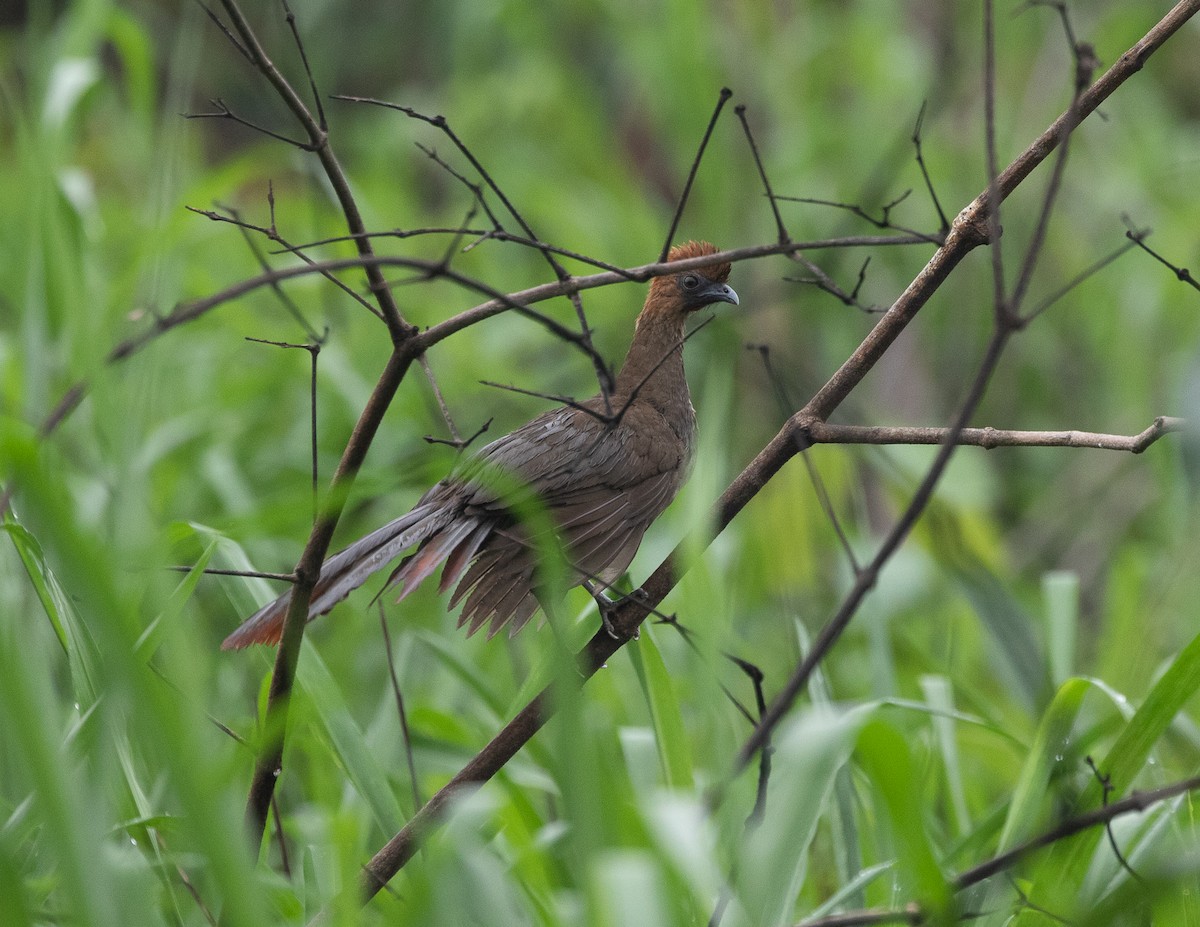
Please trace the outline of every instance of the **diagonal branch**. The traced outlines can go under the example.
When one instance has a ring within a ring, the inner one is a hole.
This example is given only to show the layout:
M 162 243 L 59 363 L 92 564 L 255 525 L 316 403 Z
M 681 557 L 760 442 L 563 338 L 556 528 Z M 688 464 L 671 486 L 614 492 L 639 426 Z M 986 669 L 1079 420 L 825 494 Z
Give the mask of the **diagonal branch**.
M 734 765 L 735 774 L 745 767 L 756 752 L 764 748 L 772 731 L 787 713 L 821 661 L 840 638 L 874 585 L 882 568 L 903 543 L 932 500 L 934 492 L 958 446 L 959 436 L 976 411 L 1010 338 L 1025 325 L 1020 313 L 1023 291 L 1006 296 L 999 244 L 994 237 L 998 232 L 999 199 L 989 203 L 981 218 L 987 225 L 992 246 L 994 286 L 993 329 L 985 353 L 968 392 L 933 461 L 902 515 L 886 536 L 868 566 L 857 574 L 855 583 L 832 618 L 825 625 L 737 755 Z M 1079 82 L 1067 114 L 1055 122 L 1061 133 L 1060 143 L 1047 151 L 1059 151 L 1042 205 L 1040 223 L 1048 223 L 1066 157 L 1071 134 L 1080 123 L 1079 106 L 1085 84 Z M 985 121 L 989 179 L 988 192 L 994 195 L 998 188 L 994 163 L 994 113 L 989 107 Z M 992 8 L 990 0 L 985 0 L 985 75 L 989 89 L 993 78 L 993 51 Z M 1033 268 L 1042 249 L 1043 238 L 1036 234 L 1027 248 L 1023 268 Z M 715 801 L 720 799 L 724 783 L 711 793 Z M 992 98 L 990 89 L 985 91 L 985 98 Z
M 796 413 L 735 479 L 718 500 L 712 525 L 700 540 L 706 546 L 797 452 L 807 446 L 803 431 L 815 422 L 823 422 L 857 385 L 965 255 L 987 239 L 988 190 L 983 192 L 958 215 L 943 245 L 848 360 L 802 410 Z M 359 887 L 365 898 L 373 896 L 412 857 L 424 836 L 432 830 L 452 797 L 465 787 L 487 781 L 532 738 L 548 718 L 550 693 L 547 689 L 532 700 L 379 851 L 366 866 Z M 1008 196 L 1061 142 L 1061 128 L 1069 120 L 1075 126 L 1144 65 L 1146 59 L 1200 9 L 1200 0 L 1182 0 L 1075 101 L 1073 117 L 1065 114 L 1037 138 L 998 176 L 994 188 L 997 196 Z M 631 597 L 616 608 L 609 619 L 618 631 L 631 632 L 677 583 L 682 573 L 682 549 L 696 549 L 694 539 L 688 539 L 646 580 L 640 597 Z M 582 679 L 586 679 L 624 644 L 602 628 L 581 652 Z
M 732 90 L 723 86 L 718 96 L 718 100 L 694 157 L 659 257 L 660 262 L 666 261 L 685 208 L 689 199 L 691 190 L 706 149 L 723 108 L 732 95 Z
M 1097 826 L 1106 825 L 1118 817 L 1131 813 L 1144 811 L 1157 804 L 1200 789 L 1200 777 L 1194 777 L 1152 790 L 1134 792 L 1125 799 L 1063 821 L 1045 832 L 1001 854 L 963 871 L 951 879 L 950 883 L 955 890 L 961 891 L 1013 867 L 1018 862 L 1035 851 Z M 877 909 L 845 912 L 801 921 L 795 927 L 859 927 L 866 925 L 895 923 L 924 924 L 928 915 L 918 905 L 910 904 L 901 909 Z

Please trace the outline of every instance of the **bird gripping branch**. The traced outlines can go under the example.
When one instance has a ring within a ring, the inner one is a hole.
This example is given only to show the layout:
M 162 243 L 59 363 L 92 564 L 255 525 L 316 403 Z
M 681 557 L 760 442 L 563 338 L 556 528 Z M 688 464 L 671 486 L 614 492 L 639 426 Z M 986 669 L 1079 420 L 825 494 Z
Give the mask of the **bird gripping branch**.
M 392 571 L 382 591 L 400 586 L 399 602 L 441 565 L 440 592 L 457 583 L 450 606 L 466 598 L 459 620 L 472 634 L 487 623 L 489 637 L 507 625 L 512 635 L 521 629 L 538 609 L 537 558 L 527 527 L 515 515 L 521 499 L 499 489 L 517 484 L 538 500 L 549 516 L 570 565 L 569 586 L 592 582 L 603 588 L 626 571 L 647 529 L 671 502 L 689 474 L 695 443 L 696 421 L 684 372 L 682 352 L 686 319 L 692 312 L 715 302 L 739 303 L 736 292 L 726 284 L 731 264 L 717 264 L 654 278 L 612 394 L 548 411 L 477 452 L 426 493 L 410 512 L 374 531 L 324 562 L 310 605 L 308 620 L 321 616 L 410 547 L 417 548 Z M 223 650 L 279 641 L 291 591 L 260 609 L 224 640 Z M 668 262 L 718 253 L 707 242 L 689 242 L 671 249 Z

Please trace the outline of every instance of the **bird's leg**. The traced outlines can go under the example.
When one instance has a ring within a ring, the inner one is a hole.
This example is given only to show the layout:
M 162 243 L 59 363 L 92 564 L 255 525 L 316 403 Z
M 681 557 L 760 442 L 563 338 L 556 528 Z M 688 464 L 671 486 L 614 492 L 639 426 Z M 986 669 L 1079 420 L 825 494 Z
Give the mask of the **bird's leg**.
M 614 598 L 607 593 L 612 587 L 603 588 L 591 580 L 585 580 L 582 584 L 593 598 L 597 606 L 605 631 L 613 638 L 620 641 L 635 640 L 639 639 L 639 631 L 635 628 L 631 635 L 619 631 L 613 622 L 612 615 L 619 607 L 629 600 L 643 601 L 645 596 L 644 592 L 640 588 Z

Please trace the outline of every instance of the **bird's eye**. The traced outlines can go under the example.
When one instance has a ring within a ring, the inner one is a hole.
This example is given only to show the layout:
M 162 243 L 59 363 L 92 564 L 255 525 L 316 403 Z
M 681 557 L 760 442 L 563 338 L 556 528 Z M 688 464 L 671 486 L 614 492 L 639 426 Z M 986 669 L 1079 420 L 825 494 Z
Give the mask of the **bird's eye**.
M 686 289 L 694 289 L 699 285 L 700 281 L 697 275 L 688 273 L 682 276 L 681 281 L 682 286 Z

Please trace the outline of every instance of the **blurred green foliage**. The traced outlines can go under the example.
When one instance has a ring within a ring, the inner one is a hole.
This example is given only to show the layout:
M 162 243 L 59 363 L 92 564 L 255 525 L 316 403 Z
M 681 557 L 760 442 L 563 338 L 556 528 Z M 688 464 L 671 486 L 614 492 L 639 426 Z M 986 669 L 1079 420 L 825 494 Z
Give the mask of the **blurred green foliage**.
M 15 489 L 0 558 L 0 924 L 302 924 L 328 903 L 332 923 L 624 924 L 705 922 L 734 871 L 726 924 L 788 923 L 831 910 L 919 902 L 949 917 L 952 874 L 1103 799 L 1084 757 L 1093 756 L 1120 795 L 1193 774 L 1200 759 L 1196 460 L 1191 436 L 1171 436 L 1140 456 L 1060 449 L 961 450 L 935 501 L 778 737 L 766 822 L 745 832 L 756 776 L 744 772 L 714 815 L 702 803 L 750 730 L 721 689 L 752 705 L 749 683 L 720 655 L 729 651 L 760 666 L 772 695 L 848 586 L 851 572 L 801 463 L 792 462 L 696 561 L 666 605 L 695 634 L 695 650 L 664 626 L 647 628 L 488 786 L 461 800 L 445 826 L 364 915 L 340 892 L 414 808 L 386 655 L 368 591 L 311 629 L 278 792 L 288 871 L 274 840 L 255 868 L 241 821 L 268 653 L 219 654 L 221 637 L 272 593 L 265 582 L 167 572 L 171 564 L 289 570 L 310 523 L 308 355 L 244 340 L 304 341 L 305 334 L 276 296 L 262 288 L 110 365 L 106 353 L 182 301 L 211 294 L 260 270 L 239 231 L 183 209 L 236 209 L 248 223 L 270 225 L 295 244 L 339 235 L 345 228 L 314 157 L 226 119 L 183 119 L 227 105 L 243 119 L 294 138 L 286 110 L 195 4 L 83 1 L 30 4 L 0 32 L 0 479 Z M 894 222 L 937 231 L 909 140 L 924 101 L 923 149 L 940 201 L 951 217 L 984 187 L 980 5 L 955 2 L 384 2 L 293 3 L 336 148 L 372 230 L 460 225 L 472 198 L 418 143 L 466 173 L 470 167 L 433 127 L 384 110 L 329 100 L 334 92 L 374 97 L 445 115 L 542 238 L 626 267 L 655 259 L 703 129 L 723 85 L 743 104 L 776 193 L 853 203 L 873 213 L 912 187 Z M 1006 428 L 1139 432 L 1159 413 L 1197 417 L 1200 295 L 1135 251 L 1069 291 L 1013 342 L 976 422 Z M 706 514 L 722 488 L 862 339 L 874 319 L 800 282 L 800 267 L 775 257 L 734 268 L 741 304 L 688 342 L 688 362 L 703 444 L 696 476 L 634 561 L 638 581 Z M 1079 130 L 1033 295 L 1050 294 L 1123 241 L 1124 215 L 1180 266 L 1196 263 L 1200 61 L 1191 24 Z M 393 654 L 413 733 L 419 796 L 441 786 L 563 662 L 551 633 L 466 641 L 432 589 L 391 611 Z M 1113 832 L 1138 880 L 1094 830 L 957 899 L 990 920 L 1195 923 L 1198 849 L 1186 797 L 1120 821 Z M 837 416 L 843 422 L 937 425 L 946 422 L 975 370 L 992 316 L 988 253 L 966 261 Z M 481 378 L 572 396 L 595 390 L 590 363 L 533 323 L 504 314 L 442 343 L 428 358 L 460 430 L 503 434 L 546 403 L 479 385 Z M 402 511 L 454 462 L 445 427 L 427 380 L 414 372 L 401 388 L 354 492 L 338 538 L 346 541 Z M 285 287 L 324 342 L 318 385 L 320 473 L 330 472 L 389 349 L 380 324 L 315 276 Z M 1053 10 L 998 4 L 998 152 L 1006 163 L 1067 105 L 1074 63 Z M 932 456 L 930 449 L 817 447 L 810 454 L 854 549 L 866 553 L 894 520 Z M 773 240 L 775 225 L 737 118 L 726 110 L 701 169 L 679 233 L 730 247 Z M 1110 63 L 1168 7 L 1103 0 L 1071 9 L 1073 29 Z M 510 291 L 550 279 L 539 255 L 489 241 L 453 258 L 457 269 Z M 644 290 L 629 283 L 584 294 L 601 352 L 619 359 Z M 929 246 L 872 249 L 860 300 L 886 306 L 929 258 Z M 442 282 L 396 288 L 406 318 L 430 326 L 478 300 Z M 1003 249 L 1011 274 L 1033 227 L 1047 174 L 1041 170 L 1005 204 Z M 782 203 L 793 239 L 878 232 L 844 210 Z M 245 4 L 265 47 L 298 89 L 307 83 L 279 7 Z M 850 290 L 866 253 L 842 250 L 808 254 Z M 65 391 L 83 381 L 87 397 L 48 440 L 36 432 Z M 379 247 L 439 259 L 452 241 L 429 235 Z M 580 594 L 567 638 L 582 641 L 596 621 Z M 314 257 L 350 256 L 342 242 L 310 249 Z M 561 299 L 544 307 L 569 324 L 574 313 Z

